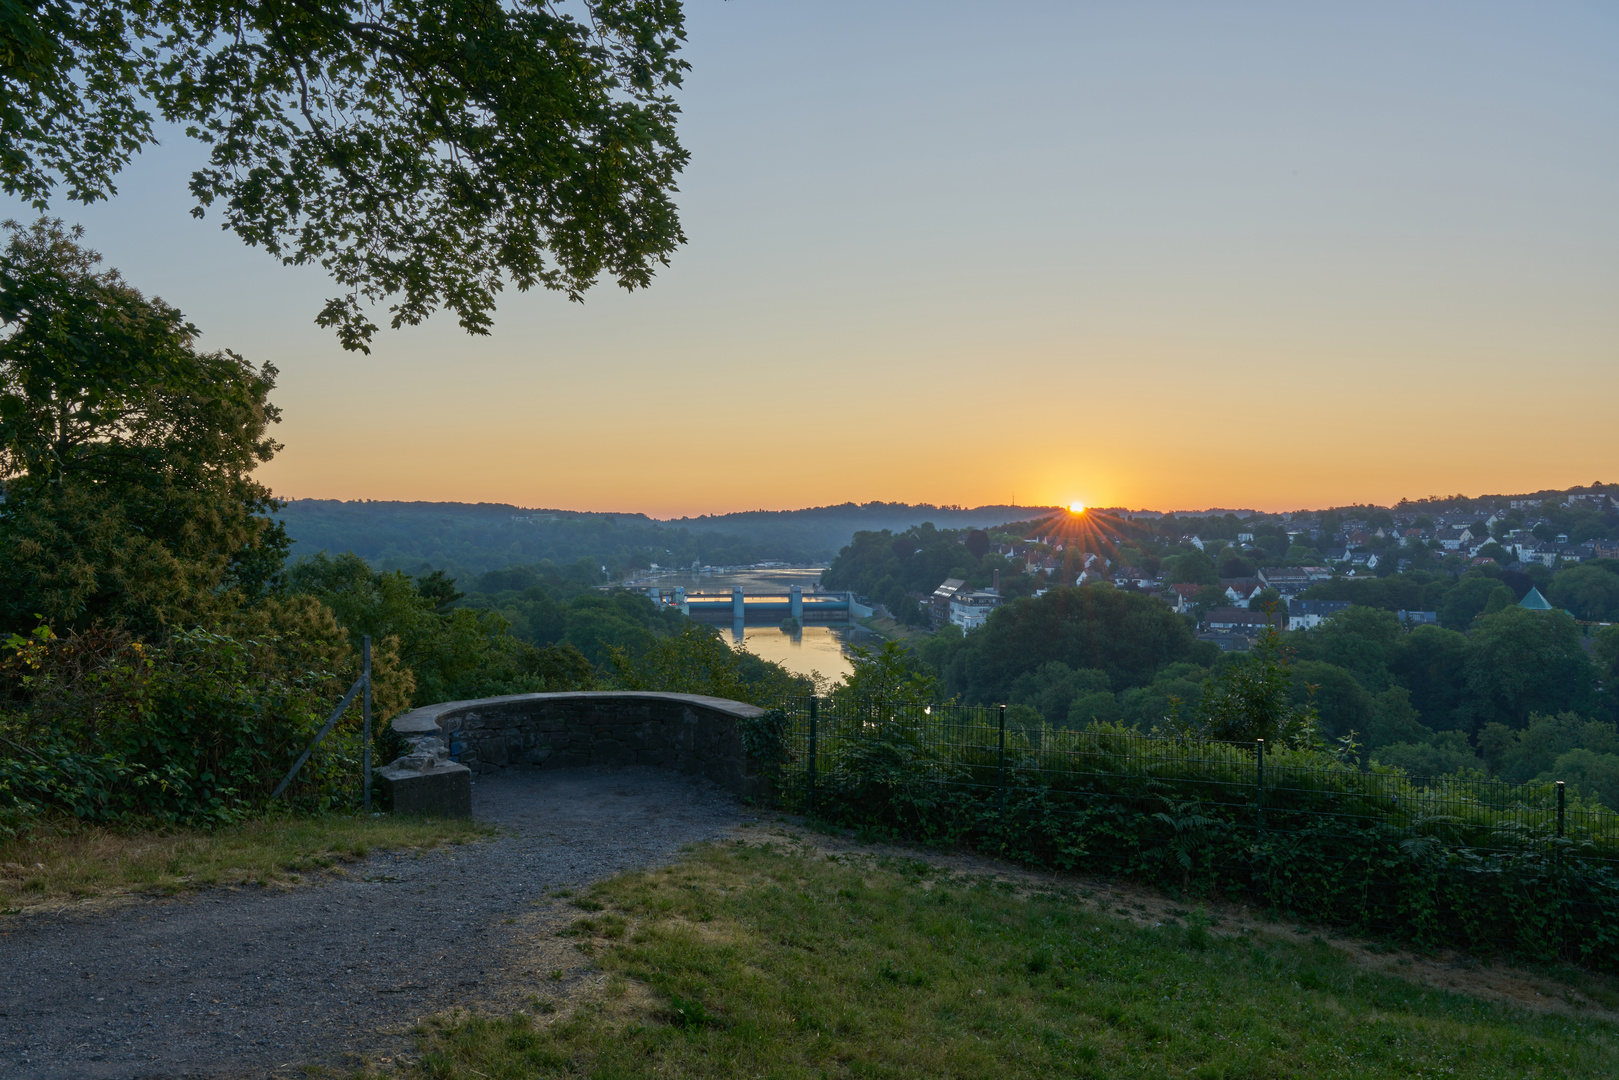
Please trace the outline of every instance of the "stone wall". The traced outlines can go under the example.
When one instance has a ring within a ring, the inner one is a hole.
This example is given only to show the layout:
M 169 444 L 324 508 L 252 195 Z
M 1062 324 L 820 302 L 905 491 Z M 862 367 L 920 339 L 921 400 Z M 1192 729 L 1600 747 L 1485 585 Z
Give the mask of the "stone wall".
M 407 739 L 443 738 L 456 752 L 457 759 L 478 774 L 513 768 L 554 768 L 639 765 L 657 767 L 704 777 L 742 797 L 764 799 L 767 786 L 744 751 L 737 721 L 762 715 L 763 709 L 735 701 L 687 694 L 604 691 L 515 695 L 426 706 L 395 717 L 392 728 Z

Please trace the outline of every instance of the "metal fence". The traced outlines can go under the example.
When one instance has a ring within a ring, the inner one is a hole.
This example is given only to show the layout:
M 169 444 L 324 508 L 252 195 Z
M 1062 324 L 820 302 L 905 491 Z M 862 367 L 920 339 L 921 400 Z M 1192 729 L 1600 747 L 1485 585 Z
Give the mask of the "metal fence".
M 1109 724 L 1073 729 L 1008 724 L 1006 707 L 910 704 L 837 698 L 788 701 L 781 798 L 794 808 L 916 835 L 964 842 L 1049 865 L 1149 876 L 1175 887 L 1242 893 L 1268 906 L 1307 910 L 1368 926 L 1395 927 L 1416 917 L 1450 923 L 1468 919 L 1467 895 L 1489 904 L 1492 889 L 1559 906 L 1558 912 L 1514 914 L 1509 938 L 1561 933 L 1564 922 L 1619 915 L 1619 814 L 1561 782 L 1523 785 L 1455 776 L 1417 777 L 1256 742 L 1236 743 L 1153 736 Z M 1477 942 L 1493 935 L 1480 928 L 1463 935 Z

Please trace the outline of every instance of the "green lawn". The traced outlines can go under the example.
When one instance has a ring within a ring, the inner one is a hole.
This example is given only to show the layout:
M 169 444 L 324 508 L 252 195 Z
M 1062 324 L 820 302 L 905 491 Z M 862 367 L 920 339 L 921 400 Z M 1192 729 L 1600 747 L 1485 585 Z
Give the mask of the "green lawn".
M 536 1077 L 938 1078 L 1103 1077 L 1610 1077 L 1619 1074 L 1617 1027 L 1599 1020 L 1540 1014 L 1430 989 L 1361 967 L 1331 946 L 1223 936 L 1195 914 L 1177 924 L 1147 929 L 1102 913 L 1080 896 L 1018 896 L 988 883 L 950 882 L 922 863 L 838 860 L 795 848 L 735 845 L 699 848 L 670 870 L 619 877 L 579 899 L 573 938 L 608 976 L 605 997 L 553 1013 L 540 997 L 532 1014 L 443 1020 L 426 1026 L 416 1076 L 497 1080 Z
M 39 825 L 18 836 L 0 839 L 0 915 L 39 905 L 135 893 L 168 893 L 216 885 L 290 883 L 310 872 L 318 872 L 364 858 L 371 850 L 425 848 L 448 842 L 464 842 L 493 832 L 467 819 L 348 815 L 282 816 L 257 819 L 214 830 L 113 828 L 69 822 Z

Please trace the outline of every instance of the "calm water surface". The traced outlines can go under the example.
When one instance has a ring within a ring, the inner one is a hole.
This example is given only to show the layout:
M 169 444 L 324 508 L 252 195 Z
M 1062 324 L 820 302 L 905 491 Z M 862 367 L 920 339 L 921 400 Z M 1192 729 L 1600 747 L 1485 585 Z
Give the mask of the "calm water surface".
M 737 641 L 734 625 L 722 625 L 722 637 L 735 648 L 742 648 L 766 660 L 778 663 L 796 674 L 809 675 L 816 671 L 835 682 L 853 671 L 845 650 L 847 641 L 868 645 L 878 640 L 878 636 L 859 626 L 810 624 L 794 634 L 769 625 L 751 625 L 744 627 L 742 640 Z
M 809 675 L 816 672 L 835 682 L 853 671 L 846 651 L 848 644 L 872 645 L 881 642 L 880 636 L 855 623 L 811 624 L 791 633 L 769 624 L 746 625 L 739 636 L 733 622 L 704 619 L 717 627 L 728 644 L 779 664 L 796 674 Z M 792 585 L 800 585 L 806 595 L 813 594 L 823 571 L 820 567 L 786 567 L 701 573 L 686 571 L 643 575 L 626 585 L 639 591 L 654 585 L 667 595 L 680 585 L 690 594 L 729 595 L 733 587 L 739 585 L 749 594 L 786 594 Z

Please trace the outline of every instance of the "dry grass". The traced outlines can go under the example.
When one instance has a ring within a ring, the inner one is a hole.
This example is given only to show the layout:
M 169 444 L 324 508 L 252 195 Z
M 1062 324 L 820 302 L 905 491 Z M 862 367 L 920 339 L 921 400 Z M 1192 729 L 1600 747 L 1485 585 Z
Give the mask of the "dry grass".
M 489 834 L 490 829 L 468 820 L 411 817 L 329 815 L 316 817 L 279 817 L 259 819 L 212 831 L 120 829 L 66 822 L 37 826 L 21 836 L 0 840 L 0 915 L 66 905 L 113 901 L 137 895 L 164 895 L 195 888 L 237 884 L 290 885 L 365 857 L 371 850 L 423 849 L 446 843 L 461 843 Z

